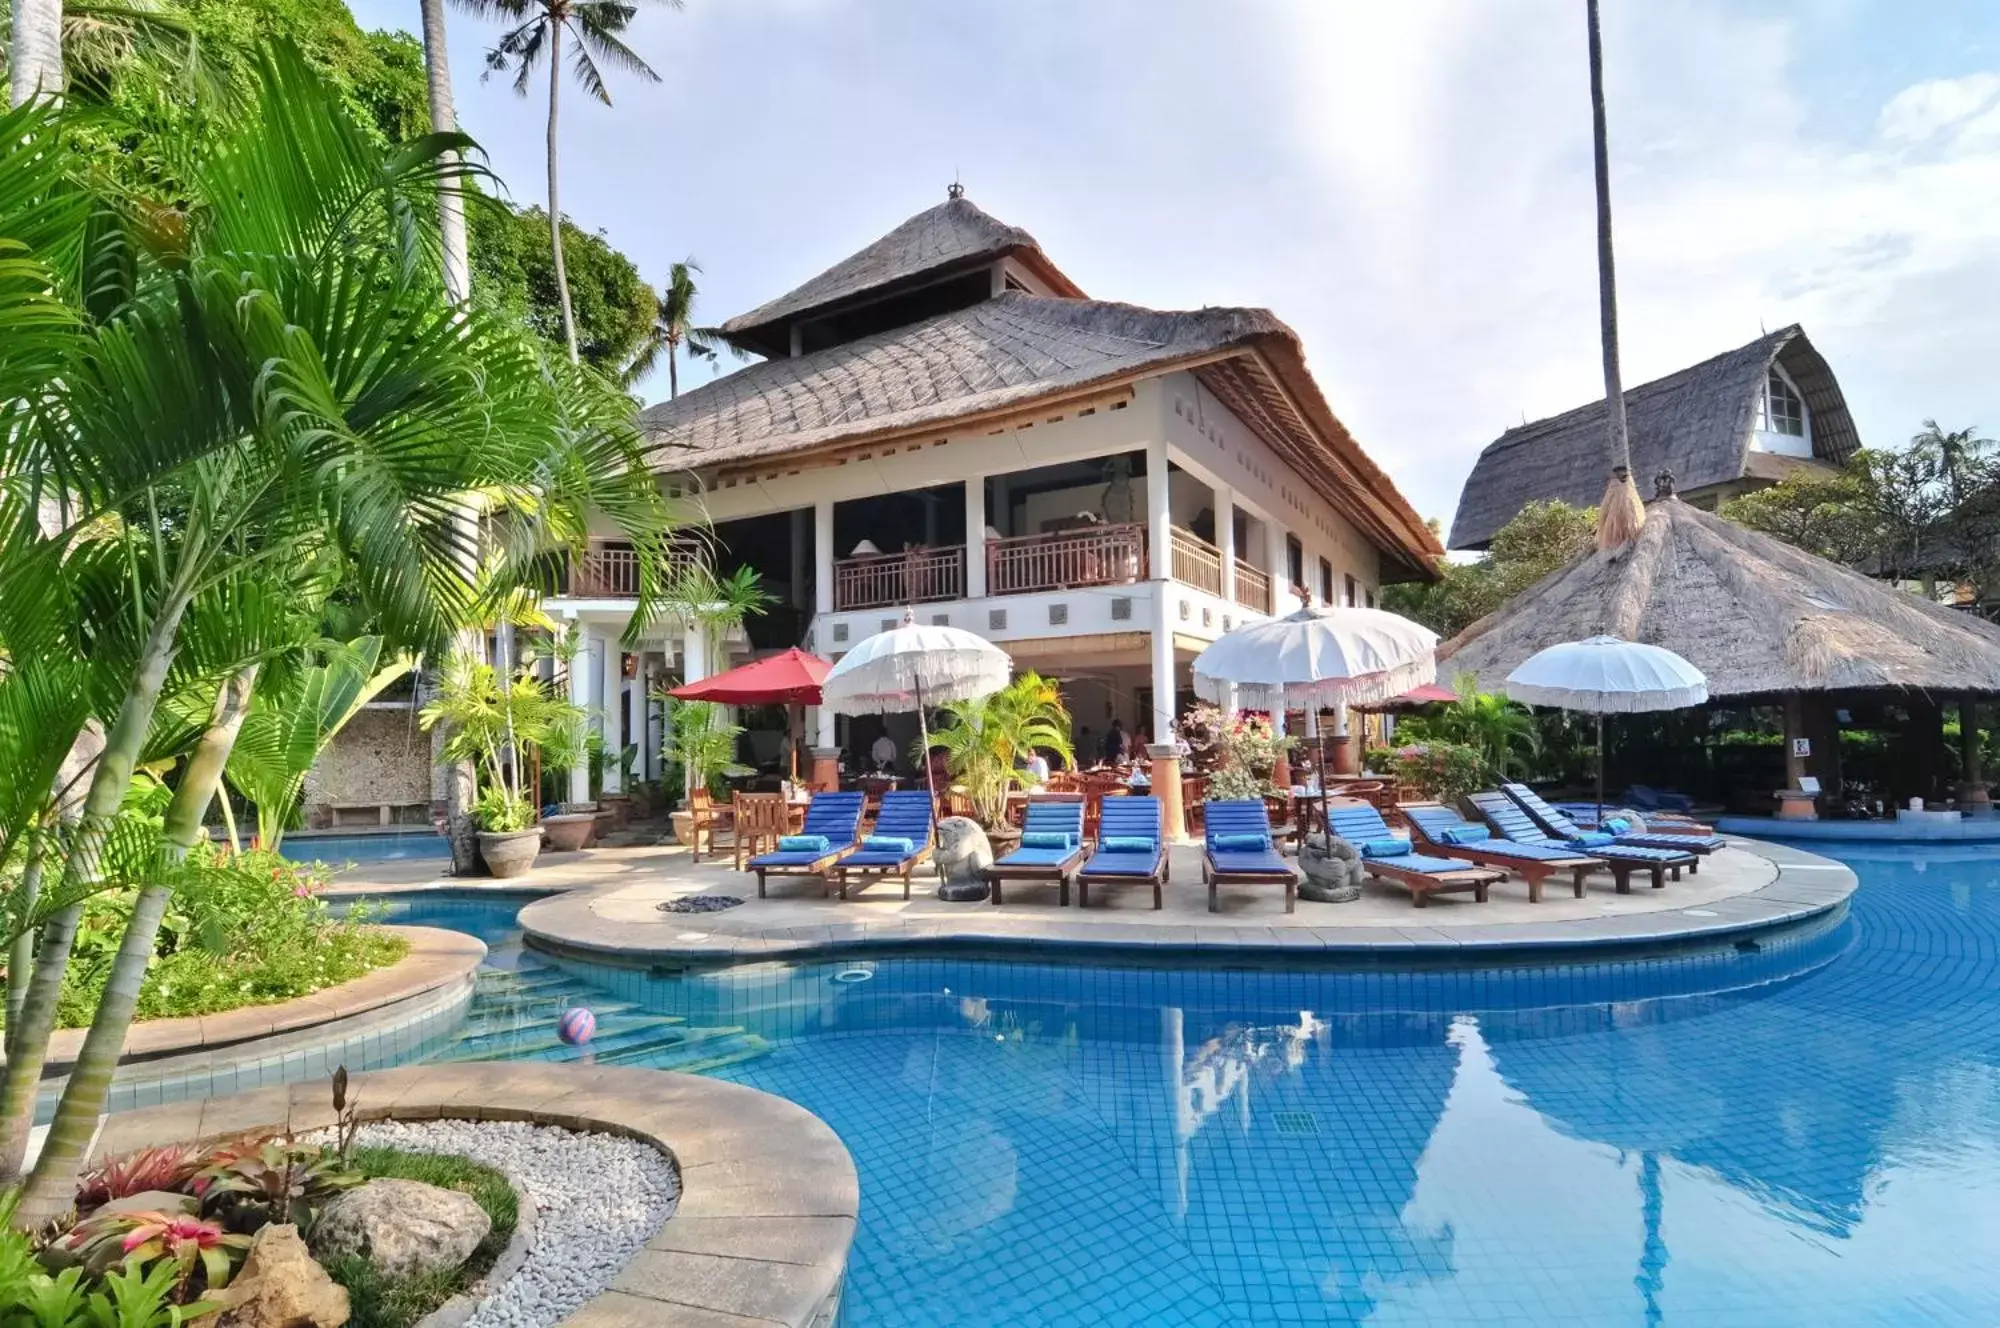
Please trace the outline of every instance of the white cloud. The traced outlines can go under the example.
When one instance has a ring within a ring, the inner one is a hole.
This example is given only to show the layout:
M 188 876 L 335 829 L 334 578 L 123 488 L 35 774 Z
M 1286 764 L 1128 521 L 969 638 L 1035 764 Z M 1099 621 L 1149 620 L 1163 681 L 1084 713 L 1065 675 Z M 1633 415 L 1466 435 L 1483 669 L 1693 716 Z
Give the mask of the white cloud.
M 1963 128 L 1968 120 L 2000 101 L 2000 74 L 1983 72 L 1957 78 L 1928 80 L 1903 89 L 1884 106 L 1877 124 L 1885 140 L 1922 141 L 1954 127 Z

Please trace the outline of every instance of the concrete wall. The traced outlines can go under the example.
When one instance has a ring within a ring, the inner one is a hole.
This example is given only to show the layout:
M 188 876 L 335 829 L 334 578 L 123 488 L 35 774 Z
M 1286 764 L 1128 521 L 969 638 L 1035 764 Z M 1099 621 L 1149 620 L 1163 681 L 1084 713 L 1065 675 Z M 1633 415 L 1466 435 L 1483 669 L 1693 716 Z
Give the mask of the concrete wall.
M 362 710 L 334 739 L 307 778 L 304 795 L 307 825 L 318 827 L 330 823 L 332 806 L 386 803 L 419 804 L 424 808 L 418 823 L 429 823 L 428 807 L 432 797 L 432 736 L 418 729 L 413 712 L 404 707 Z M 360 819 L 350 812 L 342 818 L 348 823 Z

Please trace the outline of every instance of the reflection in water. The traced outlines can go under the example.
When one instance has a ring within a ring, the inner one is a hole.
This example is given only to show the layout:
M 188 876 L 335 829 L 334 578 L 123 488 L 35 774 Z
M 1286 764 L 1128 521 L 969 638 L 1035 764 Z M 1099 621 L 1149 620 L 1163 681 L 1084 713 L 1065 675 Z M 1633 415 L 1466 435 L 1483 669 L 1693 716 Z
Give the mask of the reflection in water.
M 1506 970 L 1181 973 L 939 959 L 881 961 L 871 983 L 840 988 L 825 968 L 772 966 L 677 980 L 599 969 L 587 976 L 651 1010 L 767 1038 L 774 1050 L 721 1073 L 805 1103 L 837 1128 L 861 1167 L 864 1209 L 843 1317 L 852 1324 L 1483 1324 L 1499 1320 L 1604 1324 L 2000 1323 L 2000 1285 L 1977 1252 L 2000 1244 L 2000 896 L 1987 861 L 1932 861 L 1921 875 L 1897 858 L 1868 862 L 1850 922 L 1767 944 L 1759 953 Z

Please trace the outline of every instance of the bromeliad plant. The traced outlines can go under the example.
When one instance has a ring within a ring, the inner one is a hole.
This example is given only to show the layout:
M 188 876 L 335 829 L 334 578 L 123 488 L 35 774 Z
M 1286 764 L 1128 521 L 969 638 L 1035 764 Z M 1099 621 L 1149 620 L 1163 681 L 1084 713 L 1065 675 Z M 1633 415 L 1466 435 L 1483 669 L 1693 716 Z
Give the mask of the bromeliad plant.
M 87 1276 L 100 1278 L 116 1267 L 151 1271 L 160 1263 L 173 1270 L 174 1300 L 185 1302 L 200 1290 L 213 1291 L 226 1286 L 251 1244 L 249 1235 L 226 1232 L 220 1224 L 181 1212 L 132 1210 L 99 1211 L 81 1221 L 53 1247 L 58 1256 L 76 1259 Z
M 1056 684 L 1030 671 L 988 697 L 947 703 L 940 707 L 943 719 L 930 733 L 931 746 L 945 751 L 950 778 L 964 788 L 975 818 L 990 829 L 1004 823 L 1007 797 L 1011 789 L 1030 785 L 1024 762 L 1039 750 L 1056 754 L 1069 764 L 1075 759 L 1070 738 L 1071 719 Z
M 346 1168 L 339 1156 L 316 1144 L 298 1144 L 277 1138 L 229 1146 L 211 1153 L 205 1166 L 195 1174 L 188 1188 L 200 1201 L 203 1214 L 221 1222 L 229 1231 L 249 1233 L 271 1223 L 303 1224 L 311 1212 L 346 1190 L 362 1184 L 364 1177 Z

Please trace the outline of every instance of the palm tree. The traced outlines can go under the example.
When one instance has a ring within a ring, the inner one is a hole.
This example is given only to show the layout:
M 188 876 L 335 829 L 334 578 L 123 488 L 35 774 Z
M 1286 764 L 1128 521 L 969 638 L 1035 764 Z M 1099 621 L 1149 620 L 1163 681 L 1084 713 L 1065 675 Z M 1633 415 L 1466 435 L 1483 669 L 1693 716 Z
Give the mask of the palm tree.
M 742 352 L 723 340 L 719 329 L 694 325 L 694 309 L 698 293 L 692 276 L 702 270 L 693 258 L 672 264 L 668 283 L 658 294 L 654 323 L 621 376 L 622 385 L 629 387 L 652 371 L 664 351 L 669 374 L 670 400 L 678 398 L 677 352 L 684 348 L 690 357 L 713 361 L 722 348 L 741 358 Z
M 1630 542 L 1645 521 L 1645 508 L 1630 475 L 1631 456 L 1619 361 L 1616 297 L 1608 171 L 1608 152 L 1598 0 L 1586 0 L 1592 116 L 1600 306 L 1600 331 L 1605 389 L 1609 479 L 1599 510 L 1597 538 L 1599 548 L 1612 549 Z
M 1935 419 L 1924 419 L 1924 429 L 1911 439 L 1911 451 L 1925 462 L 1945 484 L 1951 506 L 1957 508 L 1963 505 L 1970 489 L 1980 481 L 1986 462 L 1986 455 L 1994 446 L 1993 440 L 1979 437 L 1977 427 L 1949 431 L 1943 430 Z
M 1075 759 L 1070 739 L 1071 721 L 1057 685 L 1030 671 L 1000 691 L 979 699 L 948 702 L 940 707 L 944 719 L 929 735 L 929 745 L 944 750 L 951 778 L 964 785 L 976 818 L 989 827 L 1002 824 L 1009 790 L 1030 783 L 1023 763 L 1039 750 L 1053 752 L 1067 763 Z
M 431 125 L 434 133 L 456 133 L 457 127 L 450 74 L 443 0 L 420 0 L 421 21 Z M 456 305 L 465 302 L 470 296 L 469 254 L 463 198 L 457 189 L 445 188 L 439 191 L 440 236 L 443 253 L 443 280 L 447 298 Z
M 38 98 L 59 96 L 65 84 L 62 39 L 63 11 L 62 0 L 12 0 L 10 18 L 10 105 L 17 106 Z
M 562 244 L 558 183 L 558 117 L 564 35 L 569 34 L 577 45 L 571 60 L 572 71 L 584 91 L 607 106 L 612 102 L 598 66 L 600 61 L 657 84 L 661 77 L 620 39 L 638 11 L 638 0 L 461 0 L 473 12 L 512 24 L 486 56 L 488 72 L 515 71 L 515 90 L 525 97 L 534 67 L 546 56 L 549 74 L 546 143 L 548 206 L 554 268 L 569 359 L 575 364 L 579 354 Z M 680 8 L 682 0 L 652 0 L 674 10 Z

